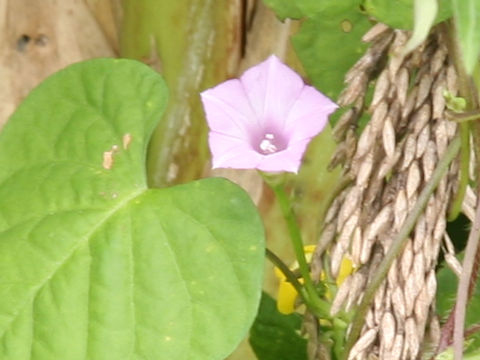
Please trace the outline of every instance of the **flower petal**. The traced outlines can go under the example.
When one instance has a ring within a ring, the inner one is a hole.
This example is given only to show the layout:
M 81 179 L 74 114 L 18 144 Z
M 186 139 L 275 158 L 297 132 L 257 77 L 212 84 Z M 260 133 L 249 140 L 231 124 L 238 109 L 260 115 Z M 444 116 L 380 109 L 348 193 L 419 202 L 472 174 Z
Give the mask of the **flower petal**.
M 209 127 L 212 131 L 229 135 L 233 137 L 242 138 L 248 141 L 250 132 L 259 127 L 257 118 L 253 112 L 246 96 L 241 82 L 237 79 L 233 79 L 225 82 L 211 89 L 209 89 L 201 93 L 201 98 L 205 111 Z
M 268 155 L 262 156 L 261 160 L 256 168 L 263 171 L 270 172 L 281 172 L 283 171 L 297 173 L 301 164 L 301 161 L 306 148 L 310 140 L 311 139 L 305 139 L 292 144 L 290 144 L 286 150 L 276 153 Z
M 322 131 L 328 121 L 328 116 L 335 111 L 338 107 L 335 103 L 311 86 L 305 86 L 295 102 L 291 108 L 286 120 L 285 129 L 285 133 L 290 134 L 290 142 L 294 142 L 306 139 L 310 139 Z
M 212 155 L 212 168 L 219 168 L 252 169 L 256 168 L 261 161 L 262 155 L 253 150 L 248 143 L 240 139 L 231 137 L 227 135 L 214 132 L 209 132 L 209 144 Z
M 294 312 L 295 308 L 295 302 L 298 295 L 296 290 L 291 283 L 284 280 L 280 282 L 278 290 L 277 301 L 277 309 L 280 313 L 285 314 L 290 314 Z
M 242 169 L 257 169 L 269 172 L 279 172 L 284 171 L 297 173 L 305 150 L 310 140 L 322 130 L 327 122 L 328 115 L 338 108 L 332 101 L 310 86 L 306 86 L 300 76 L 284 64 L 275 56 L 271 56 L 264 62 L 246 71 L 239 80 L 229 80 L 211 89 L 204 91 L 201 96 L 210 129 L 209 140 L 214 168 L 223 167 Z
M 245 92 L 254 111 L 264 126 L 276 128 L 278 130 L 283 130 L 283 123 L 289 113 L 292 106 L 304 87 L 304 83 L 301 77 L 279 60 L 276 56 L 272 55 L 267 60 L 248 70 L 242 75 L 240 79 L 245 89 Z

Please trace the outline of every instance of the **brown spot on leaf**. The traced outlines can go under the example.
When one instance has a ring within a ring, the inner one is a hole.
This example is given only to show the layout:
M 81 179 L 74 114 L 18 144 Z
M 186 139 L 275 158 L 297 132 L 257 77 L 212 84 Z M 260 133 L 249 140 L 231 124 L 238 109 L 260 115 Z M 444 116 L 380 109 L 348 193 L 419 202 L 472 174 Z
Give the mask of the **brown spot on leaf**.
M 117 151 L 118 151 L 118 147 L 117 145 L 113 145 L 111 149 L 112 150 L 107 151 L 103 153 L 103 161 L 102 165 L 105 169 L 109 170 L 112 168 L 114 161 L 114 156 Z
M 126 133 L 122 138 L 123 148 L 126 150 L 130 144 L 132 140 L 132 135 L 130 133 Z

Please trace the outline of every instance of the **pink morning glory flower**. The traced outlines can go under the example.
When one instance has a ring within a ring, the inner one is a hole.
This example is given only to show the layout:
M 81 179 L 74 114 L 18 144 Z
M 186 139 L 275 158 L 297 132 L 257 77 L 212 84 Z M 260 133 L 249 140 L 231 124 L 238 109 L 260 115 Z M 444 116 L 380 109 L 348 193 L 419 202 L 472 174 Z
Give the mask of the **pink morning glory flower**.
M 311 86 L 305 85 L 301 77 L 273 55 L 265 61 L 249 69 L 238 79 L 229 80 L 201 93 L 201 97 L 209 127 L 209 144 L 212 155 L 213 168 L 257 169 L 267 172 L 298 172 L 303 154 L 312 138 L 322 131 L 326 124 L 329 116 L 338 106 L 328 98 Z

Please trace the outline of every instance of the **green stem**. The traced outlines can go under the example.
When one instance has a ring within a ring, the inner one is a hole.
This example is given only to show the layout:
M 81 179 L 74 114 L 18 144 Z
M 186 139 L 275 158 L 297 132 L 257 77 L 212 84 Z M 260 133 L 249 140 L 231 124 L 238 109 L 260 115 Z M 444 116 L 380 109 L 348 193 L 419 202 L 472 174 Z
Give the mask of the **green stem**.
M 478 110 L 470 110 L 472 111 L 458 112 L 448 111 L 447 110 L 446 115 L 449 120 L 454 121 L 460 123 L 472 121 L 477 120 L 480 118 L 480 111 Z
M 346 342 L 343 358 L 347 359 L 350 351 L 357 340 L 364 323 L 367 312 L 371 305 L 377 290 L 385 278 L 393 262 L 398 256 L 405 245 L 409 235 L 415 225 L 418 218 L 422 213 L 431 195 L 447 171 L 450 164 L 459 151 L 461 142 L 459 137 L 455 137 L 449 145 L 443 157 L 439 162 L 432 176 L 420 194 L 414 207 L 406 219 L 401 229 L 394 238 L 391 246 L 376 270 L 373 278 L 366 288 L 363 298 L 355 313 L 352 323 L 351 330 Z
M 290 282 L 297 292 L 302 299 L 305 304 L 308 303 L 308 297 L 305 292 L 305 290 L 301 283 L 298 280 L 296 276 L 288 267 L 277 255 L 267 248 L 266 251 L 266 256 L 270 261 L 275 266 L 282 272 L 286 279 Z
M 452 221 L 456 219 L 461 211 L 462 204 L 464 199 L 469 180 L 470 152 L 470 127 L 468 123 L 460 123 L 460 137 L 461 141 L 460 158 L 460 173 L 458 189 L 455 197 L 450 207 L 448 217 L 448 221 Z M 477 114 L 477 118 L 480 114 Z
M 324 301 L 320 299 L 317 292 L 310 275 L 309 265 L 307 263 L 304 251 L 304 246 L 299 228 L 288 197 L 282 184 L 269 184 L 274 192 L 281 209 L 283 215 L 286 221 L 287 226 L 301 274 L 304 280 L 304 285 L 308 297 L 307 306 L 313 307 L 313 311 L 316 313 L 321 313 L 319 317 L 325 319 L 330 318 L 329 311 L 330 306 Z

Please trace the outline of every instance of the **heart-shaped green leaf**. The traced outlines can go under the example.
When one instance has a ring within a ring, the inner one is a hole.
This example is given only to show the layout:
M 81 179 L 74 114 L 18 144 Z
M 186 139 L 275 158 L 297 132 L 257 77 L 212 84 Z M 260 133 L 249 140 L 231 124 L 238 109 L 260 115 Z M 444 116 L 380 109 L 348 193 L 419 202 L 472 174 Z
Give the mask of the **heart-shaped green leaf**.
M 147 142 L 165 107 L 167 91 L 161 77 L 144 65 L 130 60 L 98 59 L 74 65 L 54 75 L 32 92 L 12 117 L 0 136 L 0 360 L 155 359 L 223 359 L 244 336 L 254 318 L 260 297 L 263 263 L 263 230 L 257 213 L 248 196 L 238 187 L 223 179 L 207 179 L 167 189 L 148 189 L 146 184 L 145 157 Z
M 414 4 L 416 0 L 361 0 L 362 7 L 367 14 L 380 22 L 382 22 L 394 28 L 406 29 L 411 30 L 414 26 Z M 452 0 L 438 0 L 438 12 L 436 13 L 434 23 L 436 24 L 445 20 L 452 16 Z M 422 13 L 427 17 L 432 14 Z
M 369 45 L 361 42 L 361 37 L 371 26 L 367 17 L 359 11 L 355 0 L 345 0 L 334 2 L 326 2 L 323 10 L 319 12 L 313 17 L 306 20 L 299 31 L 293 38 L 293 44 L 309 78 L 314 86 L 330 97 L 336 99 L 344 86 L 344 78 L 345 74 L 364 52 Z

